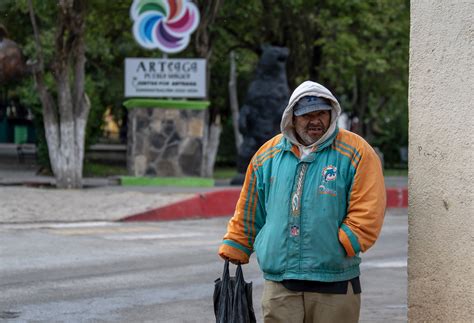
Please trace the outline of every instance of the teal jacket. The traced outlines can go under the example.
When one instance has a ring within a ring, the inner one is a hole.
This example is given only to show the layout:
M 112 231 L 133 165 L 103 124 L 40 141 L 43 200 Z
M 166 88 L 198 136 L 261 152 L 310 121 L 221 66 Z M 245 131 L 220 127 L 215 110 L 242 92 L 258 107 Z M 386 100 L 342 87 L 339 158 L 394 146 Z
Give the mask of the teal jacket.
M 359 276 L 359 252 L 367 250 L 375 241 L 381 229 L 385 207 L 385 191 L 380 161 L 371 146 L 356 134 L 338 128 L 335 124 L 330 134 L 313 146 L 310 154 L 302 158 L 297 144 L 291 140 L 291 135 L 277 135 L 261 147 L 250 163 L 235 213 L 229 223 L 227 232 L 219 251 L 220 256 L 246 263 L 252 252 L 256 250 L 257 258 L 265 279 L 276 281 L 291 279 L 323 281 L 341 281 Z M 292 114 L 291 98 L 289 106 Z

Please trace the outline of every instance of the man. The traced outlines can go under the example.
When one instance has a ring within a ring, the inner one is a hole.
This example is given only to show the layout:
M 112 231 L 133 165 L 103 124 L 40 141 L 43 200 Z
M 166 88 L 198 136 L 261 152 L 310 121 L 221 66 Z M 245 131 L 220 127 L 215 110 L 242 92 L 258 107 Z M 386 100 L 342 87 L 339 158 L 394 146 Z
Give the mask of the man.
M 295 89 L 283 114 L 281 124 L 282 133 L 271 139 L 260 148 L 250 162 L 235 213 L 228 225 L 228 231 L 219 250 L 219 255 L 236 263 L 247 263 L 252 252 L 256 251 L 257 259 L 265 279 L 262 307 L 265 322 L 358 322 L 360 309 L 359 252 L 366 250 L 373 245 L 378 236 L 382 226 L 386 202 L 384 183 L 380 161 L 371 146 L 358 135 L 337 127 L 337 120 L 341 112 L 339 103 L 329 90 L 316 82 L 306 81 Z

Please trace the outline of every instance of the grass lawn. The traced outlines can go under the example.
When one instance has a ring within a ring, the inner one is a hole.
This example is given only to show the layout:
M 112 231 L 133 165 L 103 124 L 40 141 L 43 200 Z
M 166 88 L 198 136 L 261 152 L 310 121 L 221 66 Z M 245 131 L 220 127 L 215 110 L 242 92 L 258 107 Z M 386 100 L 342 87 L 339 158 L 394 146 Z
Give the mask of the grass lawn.
M 94 162 L 85 162 L 84 165 L 83 177 L 100 177 L 117 176 L 128 175 L 126 167 L 122 166 L 112 165 Z
M 84 167 L 84 177 L 97 177 L 120 176 L 124 176 L 128 175 L 127 170 L 125 166 L 120 166 L 94 162 L 85 162 Z M 213 179 L 230 179 L 234 177 L 237 173 L 236 168 L 234 167 L 219 167 L 215 169 Z
M 119 176 L 123 176 L 128 175 L 126 167 L 122 166 L 111 165 L 93 162 L 86 162 L 84 166 L 84 177 L 98 177 Z M 234 167 L 218 167 L 214 169 L 214 179 L 232 179 L 237 173 L 236 168 Z M 408 169 L 384 169 L 384 176 L 408 176 Z
M 218 167 L 214 169 L 213 179 L 232 179 L 237 173 L 237 171 L 235 167 Z
M 384 176 L 400 176 L 407 177 L 408 175 L 408 169 L 384 169 Z

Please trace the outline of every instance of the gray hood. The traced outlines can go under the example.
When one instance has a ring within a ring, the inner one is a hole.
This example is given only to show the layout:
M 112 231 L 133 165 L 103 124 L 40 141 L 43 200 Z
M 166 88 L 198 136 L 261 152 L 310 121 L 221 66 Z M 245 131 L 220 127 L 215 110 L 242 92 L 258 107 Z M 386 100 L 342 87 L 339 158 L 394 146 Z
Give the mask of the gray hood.
M 293 123 L 293 107 L 299 99 L 305 96 L 311 95 L 325 98 L 331 101 L 332 108 L 331 113 L 331 122 L 327 132 L 315 143 L 312 145 L 318 145 L 323 142 L 335 132 L 338 119 L 341 113 L 341 108 L 339 103 L 331 92 L 323 86 L 315 82 L 309 81 L 305 81 L 295 89 L 290 98 L 288 104 L 283 113 L 282 118 L 281 125 L 280 125 L 282 134 L 294 144 L 301 146 L 303 145 L 296 139 L 295 130 Z

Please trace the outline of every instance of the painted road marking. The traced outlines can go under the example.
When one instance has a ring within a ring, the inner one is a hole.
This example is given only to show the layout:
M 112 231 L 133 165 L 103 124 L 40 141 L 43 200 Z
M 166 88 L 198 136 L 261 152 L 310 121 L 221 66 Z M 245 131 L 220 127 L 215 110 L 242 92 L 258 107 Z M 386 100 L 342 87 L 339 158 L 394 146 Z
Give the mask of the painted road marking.
M 362 268 L 406 268 L 407 266 L 407 259 L 398 259 L 394 260 L 388 260 L 374 261 L 370 261 L 362 262 L 361 265 Z
M 120 224 L 115 223 L 99 221 L 100 222 L 86 222 L 66 223 L 59 223 L 53 224 L 46 226 L 49 228 L 76 228 L 87 227 L 108 226 L 116 226 Z
M 71 228 L 63 229 L 49 229 L 49 231 L 56 234 L 65 235 L 94 235 L 98 234 L 119 233 L 129 233 L 146 232 L 150 232 L 150 231 L 154 232 L 163 230 L 163 228 L 155 226 L 141 226 L 137 227 L 133 226 L 134 227 L 122 226 L 114 226 L 110 227 L 99 227 L 81 228 L 75 229 Z
M 18 223 L 4 224 L 0 224 L 0 229 L 4 229 L 9 230 L 7 229 L 22 230 L 38 229 L 61 228 L 79 228 L 86 227 L 109 226 L 116 226 L 120 225 L 119 223 L 100 221 L 89 221 L 87 222 L 82 222 L 60 223 L 53 223 L 49 222 L 37 223 Z
M 197 237 L 201 237 L 205 235 L 204 233 L 172 233 L 174 234 L 166 233 L 161 234 L 153 234 L 131 235 L 115 235 L 103 236 L 104 239 L 109 240 L 127 241 L 136 240 L 150 240 L 167 239 L 186 238 Z

